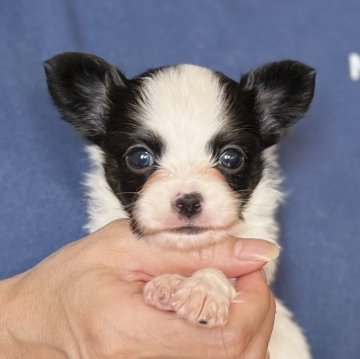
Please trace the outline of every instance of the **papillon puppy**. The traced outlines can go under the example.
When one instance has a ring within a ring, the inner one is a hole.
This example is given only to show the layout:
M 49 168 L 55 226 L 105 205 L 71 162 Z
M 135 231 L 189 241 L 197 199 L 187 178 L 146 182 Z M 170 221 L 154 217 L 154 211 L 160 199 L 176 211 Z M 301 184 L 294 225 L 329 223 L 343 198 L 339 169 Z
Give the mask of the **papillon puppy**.
M 201 247 L 230 237 L 261 238 L 277 243 L 279 230 L 275 215 L 282 198 L 276 152 L 276 145 L 292 125 L 302 117 L 308 109 L 314 95 L 315 77 L 314 69 L 302 63 L 289 60 L 269 63 L 242 76 L 238 83 L 219 72 L 202 67 L 186 64 L 156 68 L 130 79 L 115 67 L 97 56 L 80 53 L 63 53 L 44 62 L 49 91 L 64 120 L 70 123 L 88 142 L 87 150 L 93 166 L 86 178 L 89 221 L 86 228 L 91 232 L 117 218 L 130 218 L 133 231 L 140 237 L 160 247 L 166 246 L 181 250 Z M 171 310 L 181 317 L 208 327 L 225 325 L 229 307 L 236 295 L 232 282 L 216 269 L 202 269 L 189 277 L 172 274 L 156 277 L 145 285 L 144 295 L 147 303 L 163 310 Z M 283 304 L 277 300 L 277 311 L 273 334 L 270 343 L 271 359 L 311 359 L 307 342 L 301 330 Z M 269 263 L 265 268 L 269 281 L 273 282 L 276 263 Z

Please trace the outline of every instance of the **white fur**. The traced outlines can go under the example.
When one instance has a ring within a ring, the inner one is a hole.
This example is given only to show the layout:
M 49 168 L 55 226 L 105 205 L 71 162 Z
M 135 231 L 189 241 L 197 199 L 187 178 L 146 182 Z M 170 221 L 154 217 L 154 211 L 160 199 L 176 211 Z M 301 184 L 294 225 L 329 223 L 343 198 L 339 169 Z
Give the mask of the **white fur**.
M 104 160 L 104 154 L 98 146 L 92 145 L 85 147 L 91 162 L 91 171 L 86 175 L 84 183 L 87 188 L 87 197 L 88 201 L 87 205 L 87 209 L 89 220 L 85 227 L 89 232 L 93 232 L 116 219 L 128 217 L 121 205 L 118 199 L 111 190 L 106 180 L 103 166 Z
M 223 104 L 223 90 L 213 73 L 208 69 L 193 65 L 181 65 L 174 68 L 168 68 L 145 80 L 143 91 L 144 98 L 141 108 L 136 108 L 136 119 L 146 127 L 151 129 L 159 135 L 165 143 L 166 151 L 160 163 L 161 167 L 176 173 L 187 168 L 192 168 L 198 164 L 209 163 L 209 154 L 206 150 L 206 144 L 209 139 L 221 130 L 226 109 Z
M 135 206 L 133 215 L 142 231 L 143 235 L 163 245 L 186 248 L 204 245 L 208 242 L 223 238 L 226 232 L 234 232 L 238 222 L 238 202 L 234 200 L 229 187 L 222 177 L 214 174 L 215 170 L 209 168 L 208 170 L 201 168 L 184 170 L 177 172 L 160 171 L 143 189 L 140 197 Z M 174 229 L 188 224 L 189 219 L 180 215 L 171 208 L 176 198 L 185 193 L 200 192 L 204 199 L 201 213 L 191 220 L 191 224 L 209 229 L 204 233 L 193 236 L 170 232 Z
M 207 144 L 211 138 L 221 131 L 226 117 L 226 110 L 223 99 L 223 91 L 216 76 L 210 70 L 192 65 L 182 65 L 177 67 L 171 67 L 159 72 L 152 76 L 145 79 L 143 84 L 141 106 L 134 107 L 134 115 L 136 119 L 142 126 L 155 132 L 164 142 L 165 151 L 159 162 L 160 171 L 145 186 L 141 192 L 140 199 L 136 202 L 133 214 L 143 234 L 151 237 L 152 241 L 157 240 L 164 244 L 185 247 L 197 244 L 205 244 L 206 240 L 215 240 L 222 237 L 233 228 L 237 221 L 237 210 L 239 206 L 223 176 L 219 176 L 218 171 L 210 169 L 214 166 Z M 200 192 L 204 199 L 201 213 L 192 220 L 194 225 L 211 229 L 204 234 L 192 236 L 170 233 L 173 228 L 188 224 L 187 219 L 178 215 L 171 207 L 177 197 L 184 193 Z
M 140 123 L 158 134 L 165 142 L 165 153 L 160 164 L 160 175 L 156 175 L 150 184 L 146 184 L 135 207 L 134 214 L 141 223 L 146 223 L 146 229 L 150 235 L 164 231 L 169 222 L 172 227 L 179 226 L 179 219 L 171 214 L 170 202 L 178 192 L 201 192 L 204 196 L 204 213 L 199 216 L 198 225 L 210 226 L 213 230 L 210 237 L 220 239 L 225 233 L 250 238 L 261 238 L 277 243 L 279 230 L 275 217 L 278 206 L 283 197 L 279 189 L 281 181 L 278 170 L 275 146 L 264 151 L 264 174 L 251 197 L 244 212 L 244 222 L 234 224 L 235 205 L 229 188 L 224 180 L 213 174 L 211 156 L 206 149 L 206 145 L 210 138 L 221 130 L 226 112 L 224 105 L 222 89 L 211 71 L 193 65 L 182 65 L 181 67 L 168 69 L 146 79 L 144 85 L 142 107 L 135 109 Z M 86 227 L 91 232 L 115 219 L 128 217 L 117 198 L 110 189 L 106 181 L 103 168 L 103 153 L 96 145 L 86 147 L 93 165 L 91 171 L 87 176 L 85 183 L 88 189 L 88 206 L 89 222 Z M 278 301 L 278 309 L 270 349 L 272 359 L 308 359 L 310 356 L 306 340 L 300 329 L 291 318 L 289 311 Z M 266 268 L 267 275 L 272 283 L 275 273 L 275 263 L 269 263 Z M 211 273 L 206 276 L 205 286 L 218 282 Z M 168 235 L 158 238 L 170 242 L 176 238 Z M 224 285 L 229 287 L 229 282 L 225 279 Z M 200 236 L 198 242 L 203 243 Z

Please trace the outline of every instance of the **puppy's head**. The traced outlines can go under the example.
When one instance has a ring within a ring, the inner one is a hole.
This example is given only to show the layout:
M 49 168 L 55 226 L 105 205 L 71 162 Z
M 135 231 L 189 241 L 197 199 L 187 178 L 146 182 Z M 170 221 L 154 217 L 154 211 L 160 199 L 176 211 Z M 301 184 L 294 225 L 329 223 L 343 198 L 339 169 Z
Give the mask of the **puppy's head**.
M 300 62 L 286 61 L 271 63 L 246 74 L 237 83 L 220 73 L 192 65 L 179 65 L 151 70 L 133 79 L 127 79 L 118 69 L 96 56 L 78 53 L 63 53 L 45 62 L 48 87 L 53 99 L 64 119 L 70 123 L 90 142 L 100 147 L 104 154 L 104 171 L 110 187 L 132 219 L 134 230 L 143 236 L 172 245 L 182 247 L 201 244 L 218 239 L 231 232 L 241 223 L 243 211 L 262 175 L 263 165 L 263 151 L 276 143 L 296 121 L 302 117 L 308 108 L 313 97 L 315 78 L 314 70 Z

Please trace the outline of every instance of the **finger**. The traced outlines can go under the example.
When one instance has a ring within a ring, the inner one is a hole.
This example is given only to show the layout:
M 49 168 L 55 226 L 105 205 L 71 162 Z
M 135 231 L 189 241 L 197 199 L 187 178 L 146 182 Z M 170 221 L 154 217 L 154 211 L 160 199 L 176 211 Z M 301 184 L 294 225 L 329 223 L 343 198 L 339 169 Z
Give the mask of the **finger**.
M 231 305 L 228 323 L 223 327 L 210 329 L 199 332 L 194 331 L 198 328 L 187 329 L 185 333 L 190 335 L 189 340 L 196 338 L 202 349 L 206 346 L 208 351 L 205 357 L 203 353 L 200 357 L 215 358 L 219 359 L 224 358 L 241 358 L 246 353 L 255 354 L 250 358 L 255 359 L 265 358 L 267 348 L 272 328 L 274 317 L 273 298 L 272 294 L 267 285 L 266 280 L 261 271 L 258 271 L 245 275 L 237 281 L 237 290 L 241 293 L 239 302 Z M 192 343 L 187 343 L 190 347 Z
M 274 257 L 274 250 L 273 245 L 265 241 L 254 239 L 241 239 L 229 238 L 221 242 L 195 250 L 182 251 L 171 249 L 161 249 L 150 246 L 146 247 L 146 252 L 142 252 L 140 265 L 144 268 L 150 269 L 153 275 L 158 275 L 166 273 L 178 273 L 184 275 L 190 275 L 197 270 L 205 268 L 216 268 L 220 270 L 229 277 L 237 277 L 261 268 L 270 260 Z
M 243 276 L 237 280 L 236 287 L 238 294 L 235 302 L 231 305 L 228 322 L 228 327 L 233 330 L 239 340 L 238 344 L 245 349 L 253 339 L 262 326 L 272 307 L 273 297 L 265 278 L 261 271 L 257 271 Z
M 275 301 L 272 296 L 271 304 L 267 316 L 262 325 L 262 326 L 256 334 L 251 342 L 248 347 L 245 353 L 246 353 L 245 357 L 248 359 L 259 359 L 263 358 L 270 359 L 270 354 L 268 349 L 271 336 L 274 324 L 275 314 Z
M 112 236 L 115 240 L 113 250 L 122 252 L 126 251 L 131 258 L 126 259 L 134 272 L 140 272 L 145 269 L 153 276 L 169 273 L 176 273 L 186 275 L 190 275 L 197 270 L 204 268 L 214 267 L 222 271 L 229 277 L 236 277 L 253 271 L 263 267 L 265 263 L 276 258 L 279 254 L 279 247 L 272 243 L 267 241 L 256 239 L 249 239 L 229 238 L 223 241 L 197 249 L 189 250 L 180 250 L 163 247 L 160 249 L 158 245 L 142 240 L 137 239 L 131 231 L 129 227 L 128 221 L 114 221 L 111 225 L 104 228 L 107 232 L 106 235 Z M 120 266 L 123 270 L 124 263 L 119 260 L 119 253 L 115 254 L 116 265 Z
M 208 348 L 211 348 L 209 357 L 220 358 L 230 358 L 228 357 L 240 358 L 245 353 L 250 353 L 249 359 L 258 359 L 265 358 L 273 326 L 275 313 L 275 302 L 272 294 L 267 284 L 266 278 L 260 270 L 255 272 L 248 274 L 237 280 L 236 287 L 241 294 L 239 303 L 233 303 L 230 309 L 230 313 L 229 320 L 225 327 L 216 328 L 211 334 L 212 335 L 211 344 L 207 343 Z
M 215 358 L 219 359 L 232 357 L 237 358 L 249 348 L 250 343 L 255 343 L 254 340 L 262 329 L 264 321 L 269 317 L 268 312 L 271 307 L 271 294 L 260 271 L 246 275 L 237 281 L 237 288 L 241 293 L 242 302 L 233 304 L 230 310 L 229 321 L 225 327 L 209 328 L 198 327 L 182 319 L 177 317 L 175 313 L 161 311 L 146 305 L 142 296 L 143 285 L 137 282 L 133 284 L 131 304 L 123 294 L 122 289 L 118 286 L 113 296 L 107 295 L 101 298 L 101 305 L 111 308 L 112 322 L 115 327 L 115 331 L 120 333 L 124 332 L 124 323 L 131 323 L 140 326 L 131 332 L 133 337 L 128 339 L 136 343 L 142 340 L 142 348 L 152 347 L 155 342 L 161 350 L 156 357 L 172 357 L 174 353 L 181 353 L 183 357 Z M 265 341 L 259 345 L 266 354 Z M 114 301 L 114 297 L 119 298 Z M 132 308 L 137 308 L 135 312 Z M 142 334 L 137 337 L 138 333 Z
M 136 311 L 130 309 L 124 311 L 124 307 L 129 303 L 122 305 L 121 300 L 117 302 L 112 300 L 109 305 L 116 306 L 111 311 L 113 320 L 114 330 L 120 333 L 124 332 L 124 323 L 132 323 L 132 325 L 139 325 L 139 327 L 127 333 L 130 341 L 135 343 L 142 342 L 142 357 L 154 355 L 154 352 L 150 353 L 146 353 L 146 348 L 154 348 L 154 342 L 160 351 L 155 357 L 174 357 L 174 353 L 181 353 L 181 357 L 217 359 L 236 358 L 247 349 L 249 343 L 242 340 L 242 335 L 248 336 L 246 333 L 241 333 L 227 326 L 224 328 L 206 328 L 195 326 L 187 321 L 177 317 L 175 313 L 161 311 L 149 306 L 145 305 L 141 294 L 133 296 L 131 307 L 137 308 Z M 246 317 L 247 324 L 243 321 L 247 310 L 247 306 L 243 306 L 241 311 L 237 312 L 237 321 L 242 321 L 242 327 L 247 328 L 253 325 L 252 319 Z

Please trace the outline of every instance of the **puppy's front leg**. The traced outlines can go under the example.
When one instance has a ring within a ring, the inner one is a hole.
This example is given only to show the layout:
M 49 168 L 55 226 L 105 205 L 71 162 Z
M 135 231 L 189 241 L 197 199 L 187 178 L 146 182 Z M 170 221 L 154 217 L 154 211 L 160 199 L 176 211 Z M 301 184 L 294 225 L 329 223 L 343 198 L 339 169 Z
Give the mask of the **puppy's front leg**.
M 196 272 L 190 277 L 186 278 L 178 275 L 164 275 L 155 278 L 146 284 L 144 293 L 146 302 L 160 309 L 171 310 L 176 312 L 179 316 L 192 322 L 210 327 L 222 325 L 226 324 L 230 304 L 235 297 L 236 292 L 232 283 L 223 273 L 215 269 L 203 269 Z

